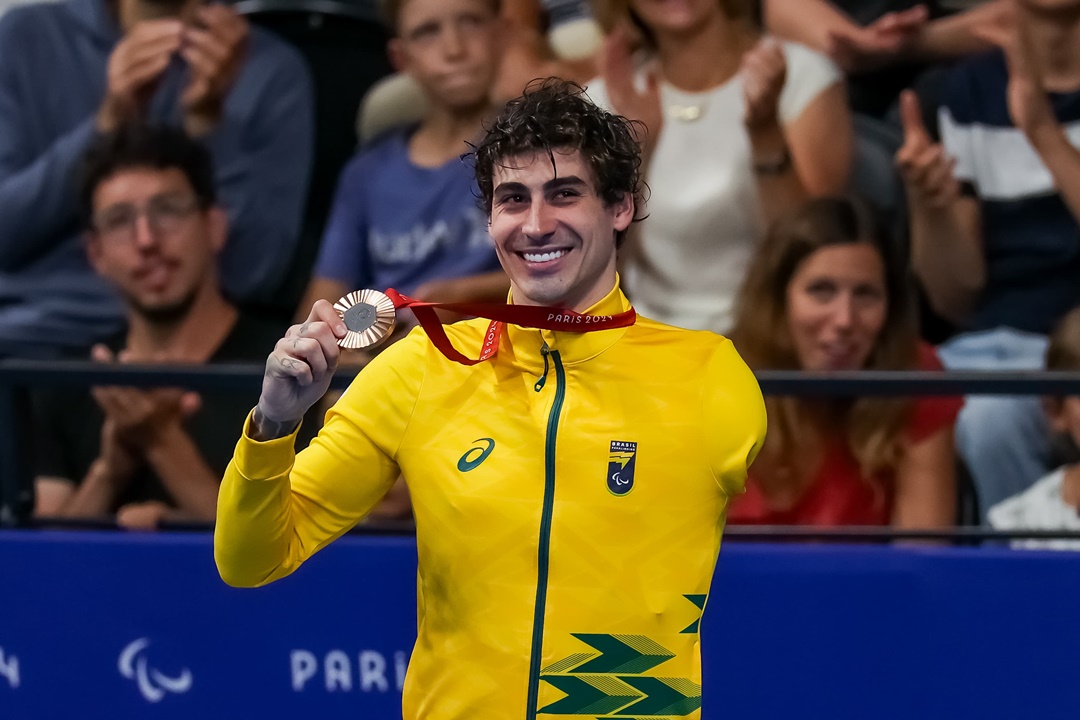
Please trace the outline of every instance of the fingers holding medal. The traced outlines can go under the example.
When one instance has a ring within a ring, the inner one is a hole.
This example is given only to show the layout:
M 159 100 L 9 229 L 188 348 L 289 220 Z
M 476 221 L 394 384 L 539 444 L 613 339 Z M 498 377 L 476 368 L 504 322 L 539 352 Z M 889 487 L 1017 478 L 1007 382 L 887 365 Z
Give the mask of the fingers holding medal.
M 383 293 L 369 289 L 352 292 L 340 299 L 333 307 L 341 321 L 344 322 L 347 332 L 337 340 L 337 345 L 347 349 L 359 349 L 372 347 L 384 341 L 393 331 L 396 320 L 396 309 L 389 297 Z

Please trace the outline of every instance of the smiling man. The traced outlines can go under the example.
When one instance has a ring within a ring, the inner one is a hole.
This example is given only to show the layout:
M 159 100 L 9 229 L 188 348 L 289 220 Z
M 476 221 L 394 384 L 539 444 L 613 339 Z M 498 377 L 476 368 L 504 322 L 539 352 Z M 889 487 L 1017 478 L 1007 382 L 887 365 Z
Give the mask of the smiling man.
M 549 80 L 506 105 L 475 152 L 475 171 L 499 257 L 511 281 L 510 313 L 550 319 L 562 330 L 471 320 L 446 328 L 455 347 L 472 351 L 495 342 L 496 354 L 473 364 L 450 361 L 421 328 L 384 352 L 358 375 L 309 449 L 294 457 L 292 436 L 303 413 L 327 388 L 346 329 L 329 303 L 317 302 L 306 323 L 292 327 L 268 358 L 262 396 L 246 425 L 220 492 L 214 553 L 223 579 L 235 586 L 260 586 L 289 574 L 305 559 L 356 524 L 402 472 L 413 496 L 419 560 L 419 634 L 404 687 L 403 716 L 411 720 L 675 715 L 700 718 L 702 694 L 698 626 L 710 585 L 729 498 L 743 490 L 746 473 L 763 440 L 766 419 L 757 383 L 728 340 L 714 334 L 675 329 L 634 315 L 617 282 L 616 247 L 636 215 L 641 159 L 629 124 L 589 103 L 578 87 Z

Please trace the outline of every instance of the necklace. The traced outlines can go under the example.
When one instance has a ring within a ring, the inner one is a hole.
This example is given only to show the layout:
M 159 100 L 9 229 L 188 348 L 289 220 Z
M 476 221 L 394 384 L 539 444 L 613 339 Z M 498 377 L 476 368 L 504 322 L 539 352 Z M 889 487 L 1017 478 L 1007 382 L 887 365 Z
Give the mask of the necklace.
M 704 113 L 704 104 L 698 104 L 694 105 L 672 104 L 668 106 L 668 113 L 671 118 L 683 122 L 694 122 L 701 118 Z

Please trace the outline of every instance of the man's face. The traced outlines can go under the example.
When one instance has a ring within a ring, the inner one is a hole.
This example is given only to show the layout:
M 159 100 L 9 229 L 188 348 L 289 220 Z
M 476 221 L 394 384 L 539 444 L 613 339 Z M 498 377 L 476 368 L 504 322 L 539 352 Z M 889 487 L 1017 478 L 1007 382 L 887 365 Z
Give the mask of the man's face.
M 614 287 L 616 270 L 615 232 L 629 228 L 634 212 L 633 198 L 629 195 L 611 205 L 606 205 L 598 194 L 592 170 L 578 150 L 554 152 L 553 156 L 541 153 L 504 158 L 494 169 L 490 232 L 502 265 L 510 278 L 515 302 L 520 304 L 557 306 L 582 311 L 603 298 Z
M 88 255 L 96 271 L 119 289 L 133 310 L 147 317 L 164 319 L 182 315 L 207 283 L 216 283 L 216 257 L 225 240 L 227 222 L 222 211 L 215 208 L 202 210 L 185 174 L 179 169 L 127 168 L 118 171 L 99 184 L 93 196 L 93 229 L 88 236 Z
M 391 42 L 390 51 L 398 69 L 413 77 L 438 104 L 453 109 L 469 109 L 486 105 L 496 76 L 500 54 L 500 24 L 490 0 L 407 0 L 402 6 L 398 20 L 398 37 Z

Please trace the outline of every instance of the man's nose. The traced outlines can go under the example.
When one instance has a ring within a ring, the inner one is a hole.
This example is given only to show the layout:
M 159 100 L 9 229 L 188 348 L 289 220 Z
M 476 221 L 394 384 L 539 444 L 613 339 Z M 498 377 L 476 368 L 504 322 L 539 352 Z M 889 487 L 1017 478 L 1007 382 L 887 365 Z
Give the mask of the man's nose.
M 544 238 L 554 233 L 557 224 L 554 212 L 543 199 L 533 201 L 530 207 L 523 229 L 524 234 L 533 239 L 539 239 Z
M 157 243 L 157 233 L 150 220 L 147 213 L 141 213 L 135 218 L 134 225 L 134 237 L 136 247 L 143 249 L 151 247 Z

